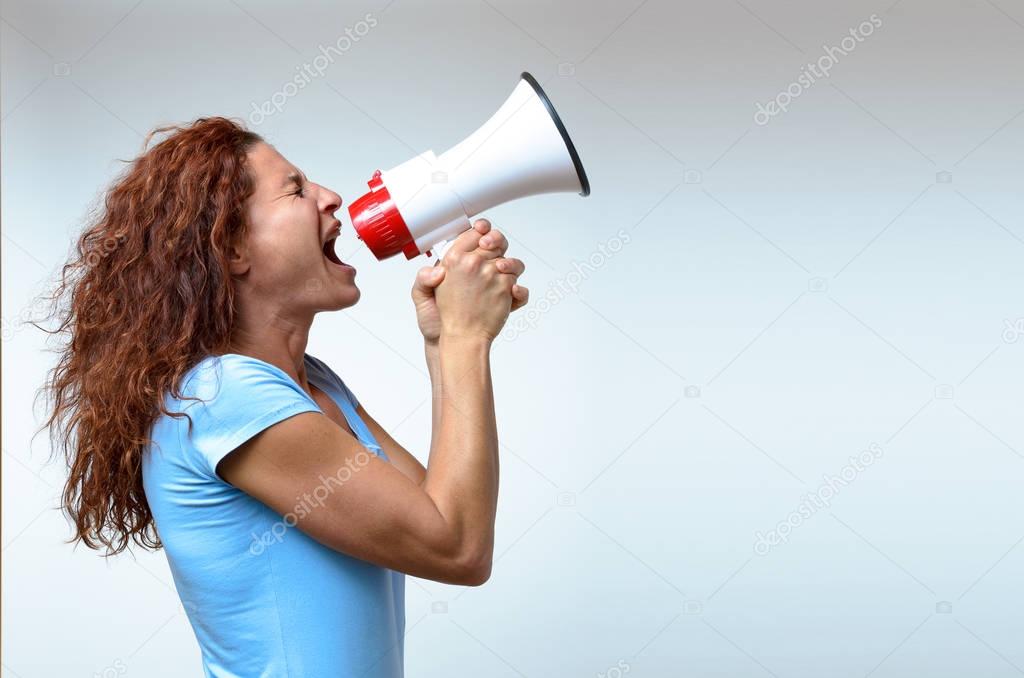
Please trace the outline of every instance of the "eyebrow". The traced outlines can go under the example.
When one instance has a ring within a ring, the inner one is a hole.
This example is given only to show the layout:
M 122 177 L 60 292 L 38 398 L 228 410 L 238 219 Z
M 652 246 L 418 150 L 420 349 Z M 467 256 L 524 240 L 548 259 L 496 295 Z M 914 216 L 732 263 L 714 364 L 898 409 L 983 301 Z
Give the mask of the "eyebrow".
M 308 181 L 305 176 L 305 175 L 298 172 L 291 172 L 287 177 L 283 185 L 284 186 L 293 185 L 297 186 L 301 186 L 303 182 Z

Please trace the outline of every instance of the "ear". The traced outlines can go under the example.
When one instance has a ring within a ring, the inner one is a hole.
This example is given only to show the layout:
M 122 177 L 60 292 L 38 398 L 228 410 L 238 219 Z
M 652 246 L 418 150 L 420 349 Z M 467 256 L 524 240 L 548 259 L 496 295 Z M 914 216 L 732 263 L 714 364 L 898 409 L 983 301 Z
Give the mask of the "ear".
M 234 276 L 238 276 L 243 275 L 249 271 L 250 264 L 248 249 L 245 239 L 236 239 L 236 242 L 229 245 L 226 252 L 226 256 L 228 261 L 230 274 Z

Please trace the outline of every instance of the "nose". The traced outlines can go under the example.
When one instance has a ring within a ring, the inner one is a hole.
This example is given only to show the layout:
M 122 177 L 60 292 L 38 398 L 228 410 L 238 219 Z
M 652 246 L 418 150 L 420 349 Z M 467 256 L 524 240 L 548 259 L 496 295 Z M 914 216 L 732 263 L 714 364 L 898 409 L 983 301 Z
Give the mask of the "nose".
M 331 215 L 340 208 L 343 202 L 341 196 L 334 192 L 324 187 L 321 187 L 320 205 L 320 209 L 326 213 Z

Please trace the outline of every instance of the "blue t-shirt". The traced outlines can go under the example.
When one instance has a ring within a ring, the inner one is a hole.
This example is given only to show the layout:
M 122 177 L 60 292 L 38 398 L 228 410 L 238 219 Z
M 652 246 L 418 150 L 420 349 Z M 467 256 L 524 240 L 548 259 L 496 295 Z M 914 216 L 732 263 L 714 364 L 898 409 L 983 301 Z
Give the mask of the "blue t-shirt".
M 322 412 L 319 406 L 287 373 L 270 363 L 238 353 L 202 359 L 183 379 L 182 395 L 200 397 L 202 402 L 165 396 L 168 411 L 187 413 L 194 422 L 161 414 L 154 424 L 142 467 L 144 488 L 178 592 L 201 649 L 205 676 L 218 678 L 325 677 L 395 678 L 403 675 L 405 614 L 404 605 L 404 574 L 331 550 L 295 528 L 295 521 L 320 508 L 323 498 L 347 479 L 352 467 L 341 468 L 337 478 L 310 478 L 309 491 L 296 499 L 295 509 L 283 515 L 223 480 L 215 470 L 220 459 L 270 425 L 302 412 Z M 340 378 L 320 360 L 305 354 L 307 380 L 332 398 L 367 451 L 387 461 L 386 455 L 356 412 L 358 401 Z

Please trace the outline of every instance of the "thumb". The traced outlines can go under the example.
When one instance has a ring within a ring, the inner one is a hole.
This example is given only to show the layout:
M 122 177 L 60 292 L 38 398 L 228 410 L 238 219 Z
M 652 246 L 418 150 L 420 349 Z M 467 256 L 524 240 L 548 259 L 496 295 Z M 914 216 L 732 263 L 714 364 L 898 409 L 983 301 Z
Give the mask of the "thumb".
M 437 287 L 444 278 L 445 270 L 443 266 L 431 266 L 422 268 L 418 271 L 415 279 L 412 294 L 414 300 L 420 300 L 429 297 L 433 295 L 433 289 Z

